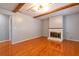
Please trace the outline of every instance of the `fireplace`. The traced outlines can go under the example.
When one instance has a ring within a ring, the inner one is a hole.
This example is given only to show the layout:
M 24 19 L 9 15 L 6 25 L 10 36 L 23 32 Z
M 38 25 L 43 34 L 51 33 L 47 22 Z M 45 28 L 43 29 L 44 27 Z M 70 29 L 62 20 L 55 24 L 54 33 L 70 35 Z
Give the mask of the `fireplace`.
M 61 15 L 57 15 L 59 16 L 50 17 L 49 20 L 49 34 L 48 38 L 49 40 L 53 40 L 54 42 L 54 40 L 59 41 L 63 41 L 63 29 L 64 31 L 63 22 L 63 16 Z
M 59 32 L 60 33 L 56 32 L 50 32 L 50 37 L 61 38 L 61 33 Z
M 59 28 L 61 29 L 51 29 L 50 27 L 49 31 L 49 35 L 48 39 L 51 40 L 62 41 L 63 39 L 63 29 Z

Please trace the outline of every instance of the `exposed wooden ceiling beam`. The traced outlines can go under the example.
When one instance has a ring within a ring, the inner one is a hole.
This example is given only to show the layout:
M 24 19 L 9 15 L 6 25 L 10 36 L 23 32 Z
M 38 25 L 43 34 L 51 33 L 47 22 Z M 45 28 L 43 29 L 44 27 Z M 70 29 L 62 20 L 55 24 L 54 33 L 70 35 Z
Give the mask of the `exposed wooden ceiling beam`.
M 18 12 L 22 7 L 25 3 L 19 3 L 13 11 L 14 12 Z
M 58 11 L 69 8 L 75 6 L 79 5 L 79 3 L 71 3 L 71 4 L 64 6 L 61 7 L 56 9 L 43 14 L 38 15 L 33 18 L 35 18 L 47 15 Z

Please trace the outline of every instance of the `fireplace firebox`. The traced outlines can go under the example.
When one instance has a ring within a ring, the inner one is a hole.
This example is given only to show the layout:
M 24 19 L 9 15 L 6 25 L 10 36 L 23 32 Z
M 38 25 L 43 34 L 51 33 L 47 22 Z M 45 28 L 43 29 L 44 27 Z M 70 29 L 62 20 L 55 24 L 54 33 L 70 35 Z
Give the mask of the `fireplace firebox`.
M 50 32 L 50 37 L 62 38 L 61 37 L 61 33 L 55 32 Z

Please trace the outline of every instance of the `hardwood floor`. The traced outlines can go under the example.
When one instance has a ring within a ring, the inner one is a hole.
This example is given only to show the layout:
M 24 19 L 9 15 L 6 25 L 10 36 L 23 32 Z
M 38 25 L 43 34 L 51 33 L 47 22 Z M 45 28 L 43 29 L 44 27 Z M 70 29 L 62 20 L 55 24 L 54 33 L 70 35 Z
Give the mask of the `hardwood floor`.
M 79 56 L 79 42 L 69 41 L 70 40 L 65 40 L 61 43 L 52 41 L 47 39 L 48 38 L 43 37 L 39 37 L 41 38 L 38 38 L 30 40 L 15 44 L 16 45 L 11 45 L 11 42 L 5 42 L 0 44 L 0 56 Z
M 0 43 L 0 56 L 7 56 L 11 55 L 10 52 L 10 48 L 11 44 L 10 41 L 8 41 Z
M 48 40 L 46 39 L 48 38 L 43 37 L 39 37 L 41 38 L 38 38 L 31 40 L 16 44 L 12 46 L 12 55 L 15 56 L 79 56 L 79 42 L 75 42 L 67 40 L 63 40 L 65 41 L 61 43 L 57 42 L 55 42 Z
M 69 41 L 70 40 L 65 40 L 63 43 L 64 50 L 63 48 L 64 52 L 63 50 L 64 54 L 64 55 L 68 55 L 75 56 L 79 56 L 79 42 Z

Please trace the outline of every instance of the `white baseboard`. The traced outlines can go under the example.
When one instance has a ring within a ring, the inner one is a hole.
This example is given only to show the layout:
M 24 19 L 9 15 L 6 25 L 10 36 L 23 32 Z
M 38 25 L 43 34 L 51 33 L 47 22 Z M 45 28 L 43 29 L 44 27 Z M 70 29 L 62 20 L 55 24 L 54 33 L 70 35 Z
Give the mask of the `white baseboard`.
M 13 45 L 19 43 L 26 41 L 37 38 L 41 37 L 43 36 L 37 36 L 30 38 L 21 40 L 16 42 L 12 42 Z
M 3 40 L 1 41 L 0 42 L 1 43 L 6 42 L 11 40 Z
M 65 39 L 65 40 L 76 41 L 74 42 L 79 42 L 79 40 L 69 39 Z

